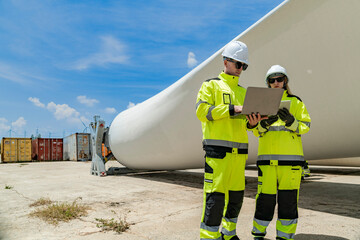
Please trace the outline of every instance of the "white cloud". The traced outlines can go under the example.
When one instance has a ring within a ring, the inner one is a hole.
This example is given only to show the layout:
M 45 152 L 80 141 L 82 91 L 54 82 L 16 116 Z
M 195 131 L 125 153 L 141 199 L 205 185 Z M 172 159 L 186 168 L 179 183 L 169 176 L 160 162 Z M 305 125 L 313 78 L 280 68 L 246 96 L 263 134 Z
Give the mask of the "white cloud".
M 106 113 L 113 114 L 117 112 L 115 108 L 113 108 L 107 107 L 105 110 Z
M 31 83 L 25 75 L 27 74 L 24 74 L 14 67 L 10 66 L 3 62 L 0 62 L 0 78 L 1 78 L 12 81 L 18 83 L 22 84 L 26 84 Z
M 78 124 L 82 125 L 81 121 L 87 123 L 91 122 L 88 119 L 80 115 L 80 113 L 75 109 L 66 104 L 57 104 L 53 102 L 50 102 L 46 105 L 42 103 L 41 103 L 39 99 L 35 97 L 29 97 L 28 100 L 34 104 L 34 105 L 43 108 L 45 108 L 49 111 L 53 113 L 54 117 L 58 120 L 65 120 L 70 123 L 73 124 Z M 85 96 L 78 96 L 78 101 L 89 106 L 91 106 L 95 103 L 99 102 L 98 100 L 94 99 L 89 99 Z M 24 125 L 26 124 L 26 120 L 21 117 L 17 121 L 12 123 L 13 127 L 17 126 L 19 128 Z M 4 121 L 0 122 L 0 128 L 1 130 L 1 126 L 5 129 L 6 124 L 1 125 Z
M 49 82 L 51 79 L 51 82 L 59 81 L 59 80 L 52 78 L 48 76 L 42 76 L 42 74 L 41 73 L 37 73 L 34 69 L 35 68 L 28 69 L 28 67 L 27 66 L 19 65 L 8 65 L 7 63 L 3 62 L 0 61 L 0 79 L 3 79 L 11 81 L 25 86 L 32 85 L 35 83 L 39 83 L 39 81 L 44 82 Z
M 100 51 L 89 56 L 85 58 L 78 60 L 74 68 L 78 70 L 84 70 L 89 68 L 93 65 L 96 66 L 103 66 L 110 63 L 120 64 L 124 64 L 128 59 L 128 55 L 127 57 L 124 52 L 125 49 L 125 45 L 115 38 L 111 36 L 101 36 L 102 44 Z
M 22 117 L 19 117 L 15 122 L 11 122 L 13 123 L 11 124 L 13 128 L 18 129 L 22 129 L 22 127 L 26 125 L 27 121 Z
M 10 126 L 8 125 L 7 124 L 8 120 L 4 118 L 0 118 L 0 131 L 6 131 L 10 130 Z
M 91 107 L 95 104 L 99 102 L 97 99 L 94 99 L 88 98 L 84 95 L 85 96 L 78 96 L 77 99 L 81 104 L 84 104 L 90 107 Z
M 194 53 L 193 52 L 189 52 L 188 55 L 187 64 L 189 68 L 192 68 L 196 66 L 198 62 L 196 59 L 196 57 Z
M 55 104 L 54 102 L 50 102 L 49 104 L 48 102 L 47 109 L 52 112 L 53 112 L 56 119 L 59 120 L 66 119 L 72 122 L 76 121 L 76 119 L 78 119 L 80 115 L 79 111 L 78 113 L 74 108 L 72 108 L 66 104 Z
M 129 102 L 129 103 L 127 107 L 128 109 L 133 107 L 137 105 L 138 104 L 132 103 L 134 102 Z
M 39 99 L 40 98 L 36 98 L 30 97 L 27 99 L 34 104 L 34 105 L 38 107 L 45 108 L 45 104 L 41 103 Z

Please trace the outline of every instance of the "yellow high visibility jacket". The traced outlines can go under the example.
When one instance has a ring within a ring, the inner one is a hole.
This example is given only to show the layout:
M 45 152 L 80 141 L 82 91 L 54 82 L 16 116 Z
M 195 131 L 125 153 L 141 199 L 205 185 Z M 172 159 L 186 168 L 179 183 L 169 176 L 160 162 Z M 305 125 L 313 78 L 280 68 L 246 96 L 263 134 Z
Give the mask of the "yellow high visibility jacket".
M 247 153 L 248 146 L 247 125 L 247 121 L 245 117 L 241 115 L 235 116 L 234 109 L 234 105 L 243 105 L 246 92 L 246 89 L 238 85 L 239 77 L 229 75 L 222 72 L 217 78 L 206 80 L 202 85 L 198 93 L 196 108 L 196 114 L 202 125 L 203 139 L 203 145 L 218 146 L 222 147 L 243 149 L 239 153 Z
M 258 157 L 257 162 L 258 165 L 266 165 L 270 164 L 281 165 L 302 165 L 304 162 L 304 158 L 301 135 L 309 132 L 311 120 L 308 112 L 303 102 L 297 97 L 293 95 L 289 95 L 285 90 L 281 101 L 287 100 L 291 100 L 290 113 L 294 116 L 295 120 L 291 126 L 286 127 L 284 123 L 280 118 L 266 130 L 259 123 L 253 131 L 254 135 L 259 137 Z

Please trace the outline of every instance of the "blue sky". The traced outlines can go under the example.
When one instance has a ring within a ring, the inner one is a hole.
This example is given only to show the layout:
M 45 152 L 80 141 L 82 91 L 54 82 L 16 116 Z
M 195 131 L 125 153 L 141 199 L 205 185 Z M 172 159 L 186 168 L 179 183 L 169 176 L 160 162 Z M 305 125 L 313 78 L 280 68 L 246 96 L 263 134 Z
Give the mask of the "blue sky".
M 61 137 L 86 130 L 84 125 L 88 126 L 94 115 L 99 115 L 105 120 L 107 125 L 121 112 L 155 95 L 171 85 L 238 35 L 283 1 L 281 0 L 240 0 L 174 1 L 166 0 L 148 1 L 136 0 L 132 1 L 114 0 L 93 1 L 47 0 L 0 0 L 0 137 L 29 137 L 33 134 L 40 133 L 42 137 Z

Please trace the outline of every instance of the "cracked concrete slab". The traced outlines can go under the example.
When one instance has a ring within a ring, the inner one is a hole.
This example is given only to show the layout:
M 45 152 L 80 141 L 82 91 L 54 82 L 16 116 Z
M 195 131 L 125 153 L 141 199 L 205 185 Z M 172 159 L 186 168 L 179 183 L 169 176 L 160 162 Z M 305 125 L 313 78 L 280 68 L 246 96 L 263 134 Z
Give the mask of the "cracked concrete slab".
M 202 206 L 202 193 L 203 169 L 176 171 L 121 171 L 116 175 L 100 177 L 90 175 L 90 162 L 36 162 L 30 163 L 0 164 L 0 240 L 65 240 L 69 239 L 92 240 L 98 239 L 145 240 L 194 240 L 199 239 L 199 229 Z M 319 240 L 323 239 L 338 240 L 346 239 L 360 240 L 360 209 L 358 205 L 360 185 L 360 168 L 353 168 L 349 171 L 333 168 L 329 172 L 323 167 L 317 170 L 315 166 L 311 177 L 302 184 L 299 206 L 300 219 L 295 240 Z M 54 226 L 36 218 L 28 216 L 35 208 L 28 205 L 43 197 L 59 202 L 71 202 L 75 200 L 90 207 L 88 215 L 72 221 Z M 256 176 L 257 172 L 254 167 L 248 167 L 246 171 L 246 178 L 247 182 L 243 207 L 240 214 L 237 232 L 241 239 L 252 239 L 250 234 L 254 211 L 257 180 Z M 113 219 L 124 218 L 130 223 L 130 229 L 120 235 L 114 232 L 105 232 L 96 226 L 95 218 Z M 275 239 L 275 220 L 268 227 L 267 239 Z M 109 162 L 108 166 L 122 167 L 118 162 Z

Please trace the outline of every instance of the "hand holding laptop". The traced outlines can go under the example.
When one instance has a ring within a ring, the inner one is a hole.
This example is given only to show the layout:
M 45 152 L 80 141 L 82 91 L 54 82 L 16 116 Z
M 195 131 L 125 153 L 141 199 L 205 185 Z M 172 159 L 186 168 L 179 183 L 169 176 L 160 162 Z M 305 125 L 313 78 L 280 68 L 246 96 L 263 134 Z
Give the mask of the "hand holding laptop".
M 237 105 L 235 105 L 234 108 L 235 113 L 241 113 L 243 108 L 243 106 Z
M 248 121 L 249 126 L 247 127 L 253 128 L 262 120 L 268 119 L 268 117 L 267 116 L 263 117 L 258 113 L 257 114 L 253 113 L 254 114 L 251 114 L 247 116 L 246 117 Z

